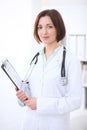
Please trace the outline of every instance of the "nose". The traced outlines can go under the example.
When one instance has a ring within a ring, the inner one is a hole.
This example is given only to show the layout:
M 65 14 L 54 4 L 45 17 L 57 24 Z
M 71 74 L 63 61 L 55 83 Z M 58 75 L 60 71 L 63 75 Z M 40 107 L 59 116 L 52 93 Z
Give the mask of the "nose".
M 43 34 L 47 34 L 48 30 L 47 32 L 47 28 L 43 28 Z

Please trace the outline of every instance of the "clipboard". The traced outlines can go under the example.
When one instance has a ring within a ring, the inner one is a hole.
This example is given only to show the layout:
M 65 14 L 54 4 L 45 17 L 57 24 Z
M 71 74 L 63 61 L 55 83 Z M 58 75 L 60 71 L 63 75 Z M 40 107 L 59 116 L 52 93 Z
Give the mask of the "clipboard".
M 8 60 L 9 59 L 5 59 L 1 66 L 2 69 L 11 81 L 15 86 L 18 91 L 21 87 L 22 83 L 22 81 L 20 77 L 12 65 Z

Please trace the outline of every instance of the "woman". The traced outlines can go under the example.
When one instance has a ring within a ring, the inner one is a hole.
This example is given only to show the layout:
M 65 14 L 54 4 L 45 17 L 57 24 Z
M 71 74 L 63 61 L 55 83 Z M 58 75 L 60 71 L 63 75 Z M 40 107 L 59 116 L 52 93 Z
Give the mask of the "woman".
M 46 9 L 48 10 L 41 11 L 38 15 L 35 22 L 34 31 L 34 36 L 37 42 L 40 43 L 44 43 L 44 47 L 39 53 L 38 60 L 35 66 L 33 67 L 31 75 L 25 80 L 30 83 L 25 86 L 23 83 L 23 86 L 21 90 L 18 90 L 16 94 L 19 100 L 23 102 L 27 107 L 23 125 L 22 130 L 70 130 L 70 112 L 79 108 L 81 103 L 81 70 L 80 63 L 75 56 L 66 50 L 60 42 L 65 36 L 66 34 L 65 26 L 62 18 L 60 14 L 57 10 L 53 9 L 52 10 Z M 62 60 L 65 55 L 65 66 L 64 77 L 66 74 L 66 78 L 67 79 L 62 80 L 61 78 L 63 78 L 61 72 Z M 65 82 L 63 83 L 64 80 L 65 80 Z M 37 61 L 37 56 L 36 59 Z

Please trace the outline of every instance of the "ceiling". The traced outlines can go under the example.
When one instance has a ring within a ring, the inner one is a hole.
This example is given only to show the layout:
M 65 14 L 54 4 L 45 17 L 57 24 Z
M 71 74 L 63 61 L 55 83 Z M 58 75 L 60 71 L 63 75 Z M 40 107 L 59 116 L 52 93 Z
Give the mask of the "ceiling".
M 43 5 L 87 5 L 87 0 L 42 0 Z

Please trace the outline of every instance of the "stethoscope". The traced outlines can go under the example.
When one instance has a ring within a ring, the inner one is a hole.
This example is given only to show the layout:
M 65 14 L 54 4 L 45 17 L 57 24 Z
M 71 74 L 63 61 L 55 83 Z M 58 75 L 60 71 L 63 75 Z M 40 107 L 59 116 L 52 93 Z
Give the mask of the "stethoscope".
M 67 83 L 67 78 L 65 68 L 65 61 L 66 53 L 66 49 L 64 45 L 63 47 L 63 56 L 61 69 L 61 77 L 60 82 L 62 86 L 66 85 Z
M 66 52 L 66 48 L 67 47 L 63 46 L 63 55 L 61 69 L 61 73 L 60 80 L 60 84 L 63 86 L 67 84 L 67 78 L 65 68 L 65 62 Z M 29 69 L 29 74 L 27 74 L 28 76 L 26 77 L 30 77 L 31 74 L 35 65 L 36 65 L 38 61 L 38 56 L 41 54 L 39 52 L 37 53 L 36 54 L 33 58 L 30 63 L 31 64 L 29 65 L 33 67 L 30 67 L 32 69 Z M 32 64 L 33 64 L 34 65 L 32 65 Z M 27 83 L 28 83 L 28 82 L 27 81 Z
M 61 68 L 61 75 L 60 80 L 60 84 L 63 86 L 67 84 L 67 78 L 65 68 L 65 61 L 66 53 L 66 49 L 64 45 L 63 47 L 63 56 Z M 40 55 L 39 51 L 33 58 L 30 63 L 30 66 L 27 76 L 29 78 L 32 72 L 34 67 L 37 63 L 38 61 L 38 56 Z M 25 104 L 21 102 L 19 102 L 21 106 L 25 106 Z M 28 80 L 22 82 L 25 82 L 25 84 L 29 84 Z

